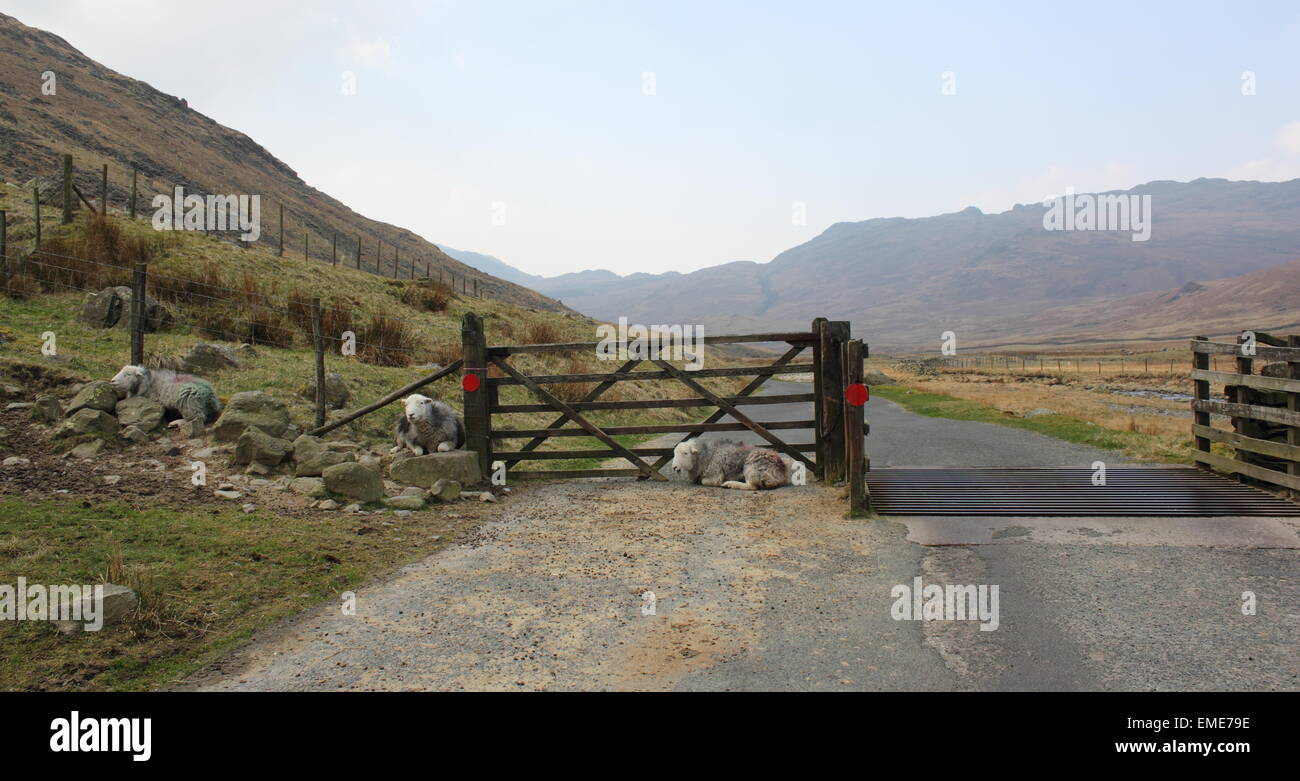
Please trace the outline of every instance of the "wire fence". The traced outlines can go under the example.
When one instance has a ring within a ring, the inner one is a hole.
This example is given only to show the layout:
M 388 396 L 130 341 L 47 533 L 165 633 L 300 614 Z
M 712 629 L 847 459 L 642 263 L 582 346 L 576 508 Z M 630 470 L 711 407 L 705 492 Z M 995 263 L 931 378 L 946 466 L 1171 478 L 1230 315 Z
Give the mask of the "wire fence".
M 1140 375 L 1174 377 L 1189 377 L 1185 360 L 1147 357 L 1112 356 L 1102 357 L 1060 357 L 1049 355 L 1019 355 L 973 354 L 961 356 L 937 356 L 905 360 L 906 364 L 922 372 L 951 372 L 958 373 L 987 372 L 1017 374 L 1051 374 L 1059 376 L 1076 375 L 1085 378 L 1089 376 Z

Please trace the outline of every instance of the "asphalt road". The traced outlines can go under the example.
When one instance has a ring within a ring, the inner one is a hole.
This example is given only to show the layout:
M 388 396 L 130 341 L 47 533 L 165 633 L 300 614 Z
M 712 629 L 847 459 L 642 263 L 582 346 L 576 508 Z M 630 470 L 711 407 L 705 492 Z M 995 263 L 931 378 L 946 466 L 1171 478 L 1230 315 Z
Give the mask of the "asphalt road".
M 1293 518 L 907 518 L 906 522 L 845 520 L 839 489 L 813 485 L 757 493 L 625 480 L 586 480 L 518 488 L 479 539 L 428 558 L 360 591 L 355 616 L 328 605 L 263 633 L 250 647 L 193 678 L 192 687 L 212 689 L 325 689 L 1024 690 L 1297 689 L 1300 685 L 1300 571 L 1297 567 L 1300 526 Z M 950 466 L 1083 465 L 1115 455 L 996 425 L 922 418 L 878 398 L 868 406 L 872 467 L 914 465 Z M 990 632 L 967 620 L 896 620 L 894 588 L 922 584 L 998 586 L 998 626 Z M 805 405 L 750 407 L 764 420 L 810 418 Z M 1255 594 L 1256 615 L 1242 615 L 1243 592 Z

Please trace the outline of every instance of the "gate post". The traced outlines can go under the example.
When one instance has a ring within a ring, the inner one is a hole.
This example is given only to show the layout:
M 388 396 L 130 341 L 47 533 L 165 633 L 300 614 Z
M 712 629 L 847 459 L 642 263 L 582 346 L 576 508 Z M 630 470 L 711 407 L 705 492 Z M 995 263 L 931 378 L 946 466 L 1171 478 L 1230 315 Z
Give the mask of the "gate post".
M 474 312 L 466 312 L 462 321 L 463 374 L 467 378 L 474 375 L 477 379 L 473 390 L 465 389 L 463 407 L 466 442 L 466 448 L 476 453 L 482 480 L 488 479 L 491 468 L 490 421 L 490 407 L 488 403 L 487 374 L 487 346 L 482 320 Z
M 822 423 L 818 433 L 818 442 L 822 443 L 826 457 L 821 480 L 830 483 L 843 481 L 846 475 L 844 415 L 846 383 L 844 377 L 843 346 L 849 340 L 850 326 L 849 321 L 830 321 L 823 323 L 819 335 L 821 359 L 821 388 L 819 394 L 823 409 Z
M 813 367 L 814 419 L 815 423 L 814 440 L 817 448 L 815 452 L 816 469 L 815 473 L 819 480 L 825 481 L 827 460 L 826 449 L 826 441 L 823 435 L 824 427 L 824 402 L 822 384 L 822 367 L 824 362 L 821 336 L 823 328 L 828 321 L 826 317 L 818 317 L 812 321 L 810 330 L 813 336 Z
M 844 413 L 845 457 L 849 494 L 849 518 L 866 517 L 870 515 L 870 499 L 865 480 L 864 406 L 846 404 Z M 844 344 L 843 353 L 844 377 L 846 385 L 862 384 L 863 378 L 865 352 L 862 340 L 851 340 Z

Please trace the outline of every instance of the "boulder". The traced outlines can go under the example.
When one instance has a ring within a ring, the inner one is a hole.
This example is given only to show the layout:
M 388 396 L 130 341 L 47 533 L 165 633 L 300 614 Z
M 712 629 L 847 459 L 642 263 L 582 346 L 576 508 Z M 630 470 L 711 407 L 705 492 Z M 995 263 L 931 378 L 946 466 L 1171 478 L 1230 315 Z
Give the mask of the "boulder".
M 321 498 L 325 497 L 327 493 L 323 479 L 319 477 L 297 477 L 290 482 L 288 486 L 289 490 L 295 493 L 312 498 Z
M 118 403 L 115 411 L 119 423 L 124 427 L 132 426 L 147 434 L 159 430 L 163 427 L 165 411 L 162 405 L 151 399 L 141 396 L 137 396 L 122 400 Z
M 378 471 L 354 462 L 348 462 L 327 467 L 322 474 L 325 487 L 331 493 L 353 499 L 363 503 L 378 501 L 383 497 L 383 485 Z
M 56 434 L 57 437 L 62 437 L 84 435 L 93 435 L 112 438 L 117 436 L 119 428 L 118 420 L 111 415 L 101 410 L 85 408 L 79 410 L 65 420 Z
M 271 436 L 255 426 L 250 426 L 243 431 L 236 443 L 233 460 L 233 465 L 240 466 L 258 464 L 268 467 L 275 467 L 285 460 L 293 450 L 293 444 L 286 440 Z
M 326 407 L 336 409 L 341 409 L 345 407 L 350 398 L 350 392 L 340 374 L 336 372 L 331 372 L 325 375 Z M 316 385 L 314 375 L 301 392 L 302 397 L 314 402 L 316 391 Z
M 50 395 L 42 395 L 36 399 L 29 413 L 32 420 L 43 423 L 52 424 L 61 422 L 64 418 L 64 411 L 57 397 Z
M 384 505 L 392 509 L 414 511 L 423 509 L 425 505 L 424 499 L 420 496 L 402 495 L 390 497 L 383 500 Z
M 431 499 L 435 499 L 442 502 L 452 502 L 457 500 L 461 497 L 462 489 L 461 484 L 454 480 L 440 479 L 434 483 L 430 490 L 429 495 Z
M 225 346 L 199 342 L 194 345 L 182 358 L 180 364 L 181 370 L 187 372 L 205 376 L 215 374 L 227 369 L 239 368 L 240 364 L 233 349 Z
M 389 474 L 394 481 L 404 484 L 430 488 L 440 479 L 455 480 L 463 485 L 478 483 L 481 478 L 476 455 L 473 451 L 454 450 L 450 451 L 409 457 L 394 461 L 390 467 Z
M 80 444 L 75 447 L 70 451 L 70 455 L 75 458 L 82 459 L 90 459 L 95 457 L 103 450 L 104 442 L 98 439 L 94 439 Z
M 310 435 L 302 435 L 293 441 L 293 456 L 295 463 L 295 476 L 319 476 L 325 468 L 352 460 L 351 454 L 334 449 L 332 445 Z
M 81 600 L 81 614 L 83 621 L 65 620 L 57 620 L 53 622 L 60 632 L 68 634 L 84 629 L 90 631 L 90 622 L 84 620 L 91 612 L 97 616 L 97 623 L 104 627 L 120 623 L 138 605 L 138 598 L 133 590 L 125 586 L 108 584 L 102 586 L 101 598 L 96 606 L 94 592 Z
M 237 440 L 247 427 L 254 426 L 273 437 L 281 437 L 288 428 L 290 423 L 288 412 L 283 402 L 262 391 L 245 391 L 233 394 L 213 428 L 213 436 L 216 441 L 229 442 Z
M 83 323 L 96 328 L 112 328 L 122 317 L 122 300 L 118 297 L 115 288 L 107 288 L 98 292 L 92 292 L 87 294 L 83 302 L 80 318 Z
M 146 296 L 143 316 L 144 320 L 144 329 L 146 333 L 153 333 L 164 329 L 171 325 L 174 319 L 171 312 L 156 299 Z M 133 292 L 131 288 L 126 286 L 121 286 L 113 288 L 121 302 L 121 316 L 113 327 L 130 329 L 130 311 Z
M 896 380 L 876 369 L 871 369 L 866 372 L 864 376 L 863 383 L 867 385 L 884 385 L 895 384 Z
M 113 412 L 118 402 L 119 395 L 118 390 L 108 381 L 96 381 L 87 384 L 78 392 L 69 403 L 66 413 L 71 414 L 83 409 L 101 410 L 107 412 Z

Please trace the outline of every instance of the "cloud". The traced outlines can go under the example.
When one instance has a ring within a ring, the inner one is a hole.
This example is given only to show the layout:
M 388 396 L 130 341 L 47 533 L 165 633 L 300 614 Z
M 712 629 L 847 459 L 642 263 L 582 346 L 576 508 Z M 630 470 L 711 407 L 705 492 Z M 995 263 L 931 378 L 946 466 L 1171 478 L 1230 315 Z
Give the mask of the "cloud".
M 370 40 L 355 40 L 348 43 L 343 47 L 344 56 L 348 59 L 351 64 L 358 67 L 383 69 L 391 66 L 393 61 L 390 44 L 384 39 L 372 39 Z
M 1239 180 L 1282 181 L 1300 178 L 1300 121 L 1294 121 L 1281 126 L 1276 132 L 1274 138 L 1275 155 L 1247 161 L 1229 170 L 1224 176 L 1229 179 Z

